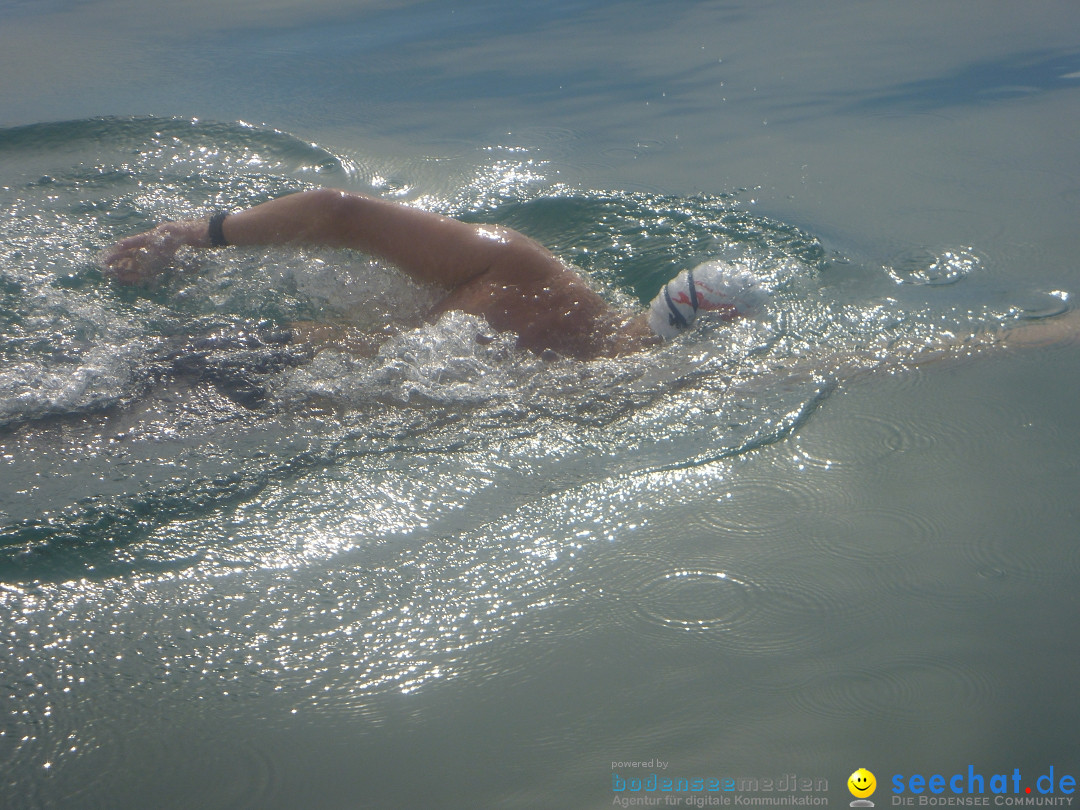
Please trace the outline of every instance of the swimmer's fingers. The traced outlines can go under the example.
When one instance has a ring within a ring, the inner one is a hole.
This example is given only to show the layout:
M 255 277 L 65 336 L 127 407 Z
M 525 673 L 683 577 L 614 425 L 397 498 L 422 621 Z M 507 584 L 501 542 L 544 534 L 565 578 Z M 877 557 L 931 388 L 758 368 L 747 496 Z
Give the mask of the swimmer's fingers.
M 122 239 L 105 251 L 100 260 L 105 276 L 124 284 L 137 284 L 144 283 L 154 278 L 170 265 L 181 243 L 167 226 L 159 226 L 153 230 Z
M 156 273 L 150 270 L 145 259 L 137 253 L 120 254 L 113 249 L 106 253 L 101 260 L 102 269 L 105 276 L 122 284 L 138 284 L 150 280 Z

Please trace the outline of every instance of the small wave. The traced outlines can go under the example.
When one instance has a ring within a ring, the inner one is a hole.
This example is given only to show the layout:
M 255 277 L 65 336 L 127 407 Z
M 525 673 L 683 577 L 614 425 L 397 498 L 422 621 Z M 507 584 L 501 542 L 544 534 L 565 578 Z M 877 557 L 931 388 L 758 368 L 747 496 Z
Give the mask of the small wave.
M 243 123 L 224 123 L 181 118 L 135 117 L 104 117 L 88 119 L 42 123 L 0 129 L 0 159 L 43 157 L 58 165 L 64 157 L 80 158 L 75 168 L 87 172 L 85 157 L 91 158 L 90 166 L 101 167 L 114 164 L 126 175 L 155 171 L 176 174 L 186 169 L 251 172 L 303 172 L 343 177 L 356 175 L 356 163 L 282 131 Z M 92 169 L 86 176 L 97 177 L 101 171 Z

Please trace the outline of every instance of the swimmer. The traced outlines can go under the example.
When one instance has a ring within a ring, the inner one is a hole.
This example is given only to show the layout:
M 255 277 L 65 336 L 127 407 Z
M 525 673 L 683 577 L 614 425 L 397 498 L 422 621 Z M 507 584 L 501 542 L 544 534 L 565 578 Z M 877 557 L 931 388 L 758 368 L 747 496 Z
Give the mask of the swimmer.
M 519 346 L 545 356 L 554 353 L 583 360 L 624 355 L 661 343 L 689 329 L 702 312 L 726 321 L 753 314 L 767 298 L 749 272 L 716 260 L 682 272 L 664 286 L 644 313 L 617 311 L 547 249 L 517 231 L 499 226 L 469 224 L 399 203 L 343 191 L 320 189 L 291 194 L 238 212 L 194 220 L 163 223 L 149 231 L 123 239 L 106 251 L 102 259 L 105 274 L 126 285 L 147 282 L 169 266 L 179 248 L 219 248 L 227 246 L 287 245 L 350 248 L 387 260 L 419 282 L 445 289 L 445 296 L 424 316 L 429 322 L 454 309 L 483 318 L 495 330 L 516 333 Z M 952 337 L 925 348 L 919 358 L 908 358 L 904 364 L 921 364 L 950 353 L 962 344 L 972 348 L 994 345 L 1028 346 L 1079 340 L 1080 310 L 1071 310 L 1062 316 L 1033 321 L 999 334 Z M 302 338 L 371 354 L 373 337 L 332 325 L 309 324 L 299 331 Z
M 243 211 L 195 220 L 163 223 L 151 230 L 119 241 L 103 255 L 104 274 L 126 284 L 145 283 L 169 266 L 179 248 L 218 248 L 228 246 L 284 245 L 352 248 L 386 260 L 421 283 L 445 289 L 445 295 L 424 317 L 432 322 L 445 312 L 457 310 L 484 318 L 494 330 L 516 333 L 519 346 L 542 355 L 553 353 L 581 359 L 617 356 L 642 350 L 689 328 L 699 313 L 710 311 L 725 321 L 750 313 L 764 298 L 750 274 L 717 261 L 683 272 L 666 285 L 646 313 L 621 312 L 610 305 L 578 275 L 537 242 L 510 228 L 469 224 L 402 204 L 355 193 L 321 189 L 287 195 Z M 316 340 L 329 341 L 328 327 L 304 330 Z

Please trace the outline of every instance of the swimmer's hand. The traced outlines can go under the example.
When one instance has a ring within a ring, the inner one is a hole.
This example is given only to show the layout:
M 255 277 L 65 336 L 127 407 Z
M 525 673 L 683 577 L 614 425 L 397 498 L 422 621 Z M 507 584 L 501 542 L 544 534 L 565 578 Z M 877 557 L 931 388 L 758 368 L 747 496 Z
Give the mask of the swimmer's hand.
M 184 246 L 209 247 L 206 219 L 177 222 L 165 222 L 148 231 L 121 240 L 103 252 L 100 262 L 105 276 L 124 284 L 142 284 L 150 281 L 171 266 L 178 250 Z

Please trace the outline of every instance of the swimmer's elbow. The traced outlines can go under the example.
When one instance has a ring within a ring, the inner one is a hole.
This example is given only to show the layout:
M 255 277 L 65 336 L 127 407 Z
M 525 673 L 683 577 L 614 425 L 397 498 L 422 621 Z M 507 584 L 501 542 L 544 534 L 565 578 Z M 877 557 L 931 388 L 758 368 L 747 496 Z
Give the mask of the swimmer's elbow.
M 477 234 L 492 241 L 490 261 L 488 265 L 490 271 L 517 278 L 528 277 L 548 276 L 565 272 L 565 266 L 546 248 L 534 240 L 515 230 L 496 226 L 477 226 Z
M 332 188 L 321 188 L 305 192 L 305 209 L 311 214 L 306 219 L 306 233 L 303 241 L 331 246 L 347 246 L 354 236 L 358 219 L 363 216 L 363 208 L 367 198 Z

